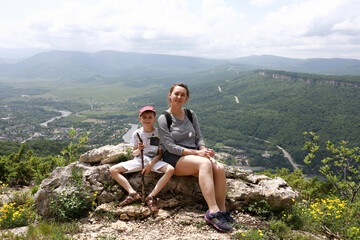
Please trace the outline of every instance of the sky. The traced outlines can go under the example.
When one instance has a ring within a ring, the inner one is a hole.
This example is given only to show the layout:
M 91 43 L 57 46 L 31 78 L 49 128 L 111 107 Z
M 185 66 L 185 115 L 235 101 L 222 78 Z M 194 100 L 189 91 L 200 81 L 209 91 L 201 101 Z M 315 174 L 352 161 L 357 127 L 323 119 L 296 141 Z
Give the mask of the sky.
M 354 0 L 160 0 L 10 0 L 0 0 L 0 58 L 20 57 L 19 50 L 25 53 L 30 51 L 59 50 L 91 52 L 110 50 L 130 52 L 164 54 L 210 58 L 215 59 L 229 59 L 253 55 L 272 55 L 293 58 L 347 58 L 360 59 L 360 0 Z

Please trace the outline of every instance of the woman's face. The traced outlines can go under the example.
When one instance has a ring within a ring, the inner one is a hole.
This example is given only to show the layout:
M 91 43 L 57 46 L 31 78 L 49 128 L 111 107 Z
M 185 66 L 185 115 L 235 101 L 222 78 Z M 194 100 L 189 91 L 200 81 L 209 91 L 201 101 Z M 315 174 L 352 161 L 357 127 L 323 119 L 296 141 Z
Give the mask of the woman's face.
M 187 90 L 184 88 L 180 86 L 175 86 L 175 87 L 171 93 L 169 93 L 169 94 L 171 105 L 176 104 L 182 105 L 186 102 L 188 98 L 187 94 Z

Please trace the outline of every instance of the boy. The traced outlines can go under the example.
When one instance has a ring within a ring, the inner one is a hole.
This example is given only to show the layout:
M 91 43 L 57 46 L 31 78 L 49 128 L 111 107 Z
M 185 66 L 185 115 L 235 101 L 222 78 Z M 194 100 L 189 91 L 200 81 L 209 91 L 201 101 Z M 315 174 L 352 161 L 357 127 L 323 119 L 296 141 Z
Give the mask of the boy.
M 160 179 L 152 191 L 145 200 L 152 213 L 158 211 L 158 208 L 155 201 L 155 197 L 166 184 L 174 173 L 174 167 L 160 160 L 162 156 L 162 152 L 158 130 L 154 126 L 156 119 L 156 110 L 151 106 L 144 106 L 139 112 L 139 120 L 144 126 L 134 132 L 131 139 L 130 144 L 133 148 L 132 153 L 135 159 L 119 163 L 110 168 L 110 173 L 115 179 L 129 194 L 119 205 L 120 206 L 128 205 L 141 199 L 140 195 L 134 190 L 126 178 L 121 173 L 125 172 L 126 173 L 140 171 L 142 167 L 140 154 L 143 149 L 144 167 L 142 174 L 147 175 L 150 171 L 159 172 L 163 172 L 164 174 Z M 138 132 L 144 143 L 141 143 L 137 135 Z

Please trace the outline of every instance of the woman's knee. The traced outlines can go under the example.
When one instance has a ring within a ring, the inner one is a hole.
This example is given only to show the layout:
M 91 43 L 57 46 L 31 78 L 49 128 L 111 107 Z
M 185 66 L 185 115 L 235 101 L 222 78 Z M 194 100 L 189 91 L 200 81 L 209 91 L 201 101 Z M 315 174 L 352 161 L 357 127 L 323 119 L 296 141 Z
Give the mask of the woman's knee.
M 213 170 L 212 163 L 208 160 L 204 161 L 200 164 L 200 170 L 204 170 L 208 171 L 213 172 Z
M 219 174 L 225 174 L 225 169 L 224 165 L 217 162 L 216 162 L 212 164 L 213 170 L 215 172 Z

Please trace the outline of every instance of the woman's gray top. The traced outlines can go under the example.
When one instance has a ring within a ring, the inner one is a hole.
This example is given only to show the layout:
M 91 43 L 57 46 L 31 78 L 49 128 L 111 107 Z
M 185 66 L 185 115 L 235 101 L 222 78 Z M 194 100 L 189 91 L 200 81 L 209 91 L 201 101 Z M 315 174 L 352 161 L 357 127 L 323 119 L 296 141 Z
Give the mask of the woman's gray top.
M 184 148 L 196 148 L 196 149 L 200 146 L 205 145 L 199 126 L 198 119 L 195 113 L 191 111 L 193 118 L 193 124 L 185 114 L 185 119 L 181 120 L 177 118 L 170 113 L 172 119 L 172 123 L 169 130 L 166 118 L 164 114 L 160 115 L 157 121 L 158 123 L 158 132 L 164 148 L 169 152 L 176 155 L 182 156 L 182 152 Z

